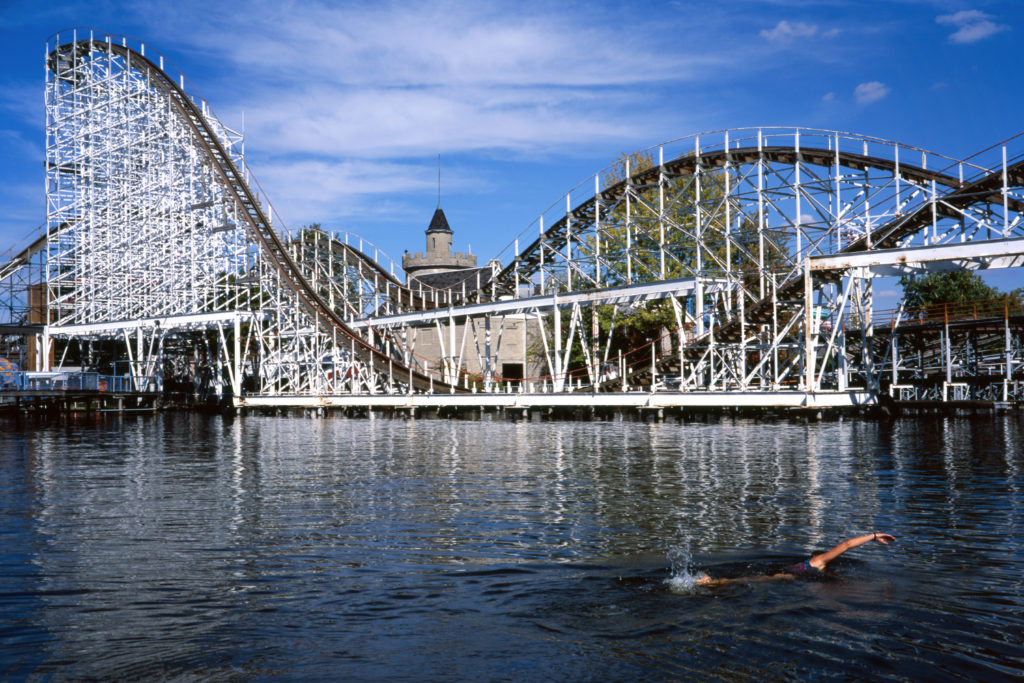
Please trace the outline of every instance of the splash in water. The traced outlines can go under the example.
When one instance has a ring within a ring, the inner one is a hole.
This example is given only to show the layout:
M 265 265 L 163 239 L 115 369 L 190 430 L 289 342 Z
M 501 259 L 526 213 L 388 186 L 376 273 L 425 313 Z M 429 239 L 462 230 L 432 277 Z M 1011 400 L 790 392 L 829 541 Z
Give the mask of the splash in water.
M 670 563 L 670 577 L 665 579 L 665 583 L 670 591 L 681 593 L 691 592 L 696 589 L 698 579 L 704 573 L 693 571 L 691 567 L 691 558 L 689 541 L 668 550 L 667 557 Z

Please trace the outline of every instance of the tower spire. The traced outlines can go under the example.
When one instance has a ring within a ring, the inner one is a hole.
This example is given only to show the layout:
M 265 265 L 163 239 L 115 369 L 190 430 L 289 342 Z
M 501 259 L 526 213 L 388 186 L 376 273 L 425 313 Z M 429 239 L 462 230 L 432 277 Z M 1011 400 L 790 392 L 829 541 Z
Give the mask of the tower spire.
M 440 209 L 441 207 L 441 156 L 439 152 L 438 155 L 437 165 L 438 173 L 438 203 L 437 208 Z

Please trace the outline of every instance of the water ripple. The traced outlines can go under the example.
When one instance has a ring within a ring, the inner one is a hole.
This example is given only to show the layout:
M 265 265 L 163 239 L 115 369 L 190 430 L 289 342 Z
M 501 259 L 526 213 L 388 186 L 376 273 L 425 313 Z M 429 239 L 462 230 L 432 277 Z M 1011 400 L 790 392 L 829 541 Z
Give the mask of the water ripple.
M 234 419 L 169 414 L 44 425 L 5 424 L 0 457 L 0 678 L 388 678 L 392 679 L 625 678 L 732 680 L 745 678 L 1010 679 L 1024 674 L 1024 583 L 1024 418 L 1015 414 L 991 418 L 769 424 L 744 420 L 675 424 L 261 418 Z M 728 577 L 771 572 L 862 530 L 896 533 L 896 545 L 861 547 L 832 564 L 824 580 L 702 588 L 694 585 L 700 571 Z

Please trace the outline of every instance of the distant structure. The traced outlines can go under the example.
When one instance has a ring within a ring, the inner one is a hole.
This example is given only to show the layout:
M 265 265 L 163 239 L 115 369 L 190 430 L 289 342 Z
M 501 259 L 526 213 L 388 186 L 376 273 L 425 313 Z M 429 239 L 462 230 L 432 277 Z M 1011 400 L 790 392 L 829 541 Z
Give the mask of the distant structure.
M 440 368 L 448 364 L 458 364 L 455 357 L 462 357 L 461 366 L 466 372 L 476 375 L 492 373 L 496 379 L 516 385 L 522 380 L 543 374 L 542 362 L 529 352 L 539 332 L 537 320 L 526 313 L 490 317 L 478 330 L 474 323 L 467 330 L 464 322 L 449 321 L 448 326 L 437 325 L 437 335 L 425 334 L 418 338 L 417 351 Z M 425 232 L 425 252 L 405 253 L 402 258 L 402 267 L 406 274 L 408 286 L 414 290 L 443 290 L 447 300 L 461 301 L 466 293 L 485 289 L 495 274 L 501 271 L 501 263 L 495 260 L 482 267 L 477 267 L 477 256 L 469 252 L 452 252 L 454 233 L 439 203 Z M 475 351 L 467 354 L 457 352 L 468 343 Z M 484 340 L 487 335 L 493 337 L 489 344 Z
M 490 280 L 490 268 L 477 268 L 477 258 L 473 253 L 452 252 L 453 231 L 450 226 L 442 208 L 439 206 L 435 211 L 426 232 L 426 252 L 405 253 L 402 258 L 402 265 L 411 287 L 416 287 L 416 281 L 426 287 L 448 290 L 453 289 L 471 279 L 476 286 L 476 276 L 479 272 L 484 283 Z

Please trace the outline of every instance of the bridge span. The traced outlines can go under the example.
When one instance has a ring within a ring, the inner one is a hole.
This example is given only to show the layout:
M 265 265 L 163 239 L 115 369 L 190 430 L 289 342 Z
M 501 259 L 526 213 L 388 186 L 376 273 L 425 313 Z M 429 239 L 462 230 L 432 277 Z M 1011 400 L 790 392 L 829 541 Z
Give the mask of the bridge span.
M 379 250 L 360 238 L 313 228 L 288 230 L 245 162 L 241 135 L 222 123 L 189 81 L 153 48 L 128 38 L 78 28 L 52 36 L 46 50 L 46 213 L 44 227 L 0 262 L 0 354 L 29 371 L 75 368 L 121 376 L 141 386 L 200 386 L 236 406 L 598 406 L 653 407 L 762 406 L 856 407 L 894 398 L 1024 401 L 1024 324 L 1019 297 L 985 319 L 922 322 L 921 312 L 900 308 L 879 320 L 874 291 L 878 278 L 951 270 L 1018 269 L 1024 264 L 1024 138 L 1017 136 L 964 160 L 857 133 L 800 128 L 743 128 L 690 135 L 629 156 L 567 192 L 510 241 L 504 251 L 450 287 L 405 278 Z M 514 337 L 523 357 L 519 372 L 509 374 L 500 361 Z

